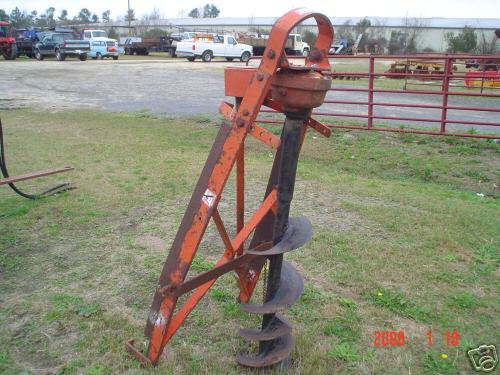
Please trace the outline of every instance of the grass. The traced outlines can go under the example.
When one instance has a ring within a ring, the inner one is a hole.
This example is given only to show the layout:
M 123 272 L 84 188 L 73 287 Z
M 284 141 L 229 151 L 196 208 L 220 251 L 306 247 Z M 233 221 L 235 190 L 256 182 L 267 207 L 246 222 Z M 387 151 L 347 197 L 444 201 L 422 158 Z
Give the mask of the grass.
M 374 305 L 382 307 L 400 316 L 411 319 L 417 322 L 430 323 L 431 321 L 429 314 L 423 307 L 419 306 L 414 302 L 405 297 L 400 291 L 385 290 L 381 288 L 375 293 L 367 293 L 365 296 L 366 300 Z
M 146 344 L 142 332 L 160 271 L 218 127 L 218 119 L 209 116 L 175 119 L 154 116 L 145 111 L 129 114 L 116 114 L 93 111 L 50 111 L 40 117 L 38 112 L 23 108 L 2 113 L 7 149 L 7 161 L 12 175 L 59 165 L 72 165 L 76 171 L 22 183 L 23 188 L 35 192 L 62 180 L 73 182 L 77 189 L 38 201 L 23 200 L 4 187 L 0 194 L 0 374 L 39 373 L 74 374 L 152 373 L 181 374 L 252 373 L 235 365 L 234 355 L 250 346 L 236 335 L 241 327 L 258 327 L 258 316 L 243 313 L 236 301 L 237 291 L 232 275 L 223 275 L 169 343 L 156 371 L 144 369 L 124 350 L 124 341 L 134 337 L 141 348 Z M 302 274 L 306 285 L 301 299 L 284 314 L 293 322 L 296 343 L 288 373 L 393 374 L 449 374 L 472 373 L 465 351 L 478 345 L 499 343 L 499 243 L 500 223 L 498 189 L 500 165 L 498 144 L 484 140 L 442 138 L 403 134 L 381 134 L 335 130 L 330 140 L 308 131 L 299 165 L 292 215 L 307 215 L 313 223 L 314 237 L 306 246 L 285 256 Z M 253 139 L 247 139 L 247 219 L 261 198 L 272 160 L 271 152 Z M 190 271 L 193 275 L 210 268 L 222 253 L 222 245 L 211 223 Z M 230 234 L 234 235 L 234 178 L 230 179 L 219 208 Z M 374 331 L 405 331 L 404 347 L 373 347 Z M 445 331 L 459 331 L 459 347 L 446 346 Z M 427 345 L 427 331 L 433 330 L 433 347 Z M 263 373 L 280 373 L 277 368 Z M 262 294 L 259 284 L 256 299 Z

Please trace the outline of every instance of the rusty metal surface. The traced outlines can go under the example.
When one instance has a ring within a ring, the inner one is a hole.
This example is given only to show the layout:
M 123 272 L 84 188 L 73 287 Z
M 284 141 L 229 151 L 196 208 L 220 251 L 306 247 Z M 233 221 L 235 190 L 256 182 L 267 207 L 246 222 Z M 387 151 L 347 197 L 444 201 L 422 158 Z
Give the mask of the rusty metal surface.
M 169 281 L 169 276 L 177 269 L 181 243 L 188 232 L 191 228 L 191 224 L 196 213 L 200 202 L 205 192 L 205 187 L 210 177 L 211 170 L 219 158 L 222 151 L 221 146 L 229 134 L 230 128 L 227 124 L 223 124 L 220 129 L 207 159 L 207 161 L 201 174 L 185 213 L 164 266 L 158 283 L 160 287 L 165 286 Z M 158 310 L 164 297 L 156 292 L 153 301 L 150 314 L 146 324 L 145 333 L 149 338 L 158 314 Z
M 125 345 L 127 351 L 136 357 L 140 362 L 143 367 L 146 367 L 152 364 L 150 360 L 145 356 L 134 346 L 135 340 L 128 340 Z
M 225 94 L 226 96 L 237 97 L 243 97 L 251 81 L 257 70 L 257 68 L 253 67 L 244 67 L 237 66 L 233 67 L 227 67 L 224 72 Z
M 279 146 L 281 142 L 279 138 L 269 131 L 257 125 L 253 124 L 252 126 L 249 134 L 253 136 L 263 142 L 271 148 L 274 149 L 278 149 Z
M 305 217 L 300 217 L 296 218 L 289 218 L 288 227 L 282 239 L 270 249 L 261 251 L 255 250 L 247 250 L 245 254 L 264 256 L 268 256 L 282 254 L 299 248 L 306 244 L 311 239 L 313 232 L 312 225 L 309 219 Z
M 265 129 L 253 123 L 250 129 L 249 134 L 266 144 L 273 149 L 277 149 L 280 144 L 280 139 L 272 133 Z M 224 101 L 219 104 L 219 113 L 229 120 L 233 119 L 235 112 L 234 113 L 235 107 L 231 104 Z M 242 189 L 244 184 L 244 168 L 241 166 L 245 164 L 242 160 L 244 156 L 238 156 L 237 171 L 237 178 L 243 179 L 242 182 L 237 184 L 238 189 Z M 240 215 L 244 208 L 244 205 L 237 210 L 237 214 Z M 236 202 L 240 202 L 239 198 Z M 245 151 L 239 151 L 243 153 Z M 241 193 L 236 196 L 240 196 Z M 238 170 L 238 165 L 240 166 Z
M 322 104 L 328 91 L 331 87 L 332 79 L 318 72 L 312 71 L 296 71 L 288 69 L 283 69 L 277 73 L 273 81 L 270 92 L 271 99 L 282 104 L 285 111 L 298 112 L 318 107 Z
M 216 278 L 201 285 L 194 290 L 185 302 L 179 309 L 176 314 L 172 317 L 169 327 L 163 339 L 165 344 L 177 330 L 189 314 L 201 299 L 216 281 Z M 276 200 L 276 193 L 274 190 L 264 201 L 241 230 L 232 241 L 232 248 L 237 249 L 245 242 L 256 226 L 262 219 L 266 213 L 270 211 L 275 204 Z M 217 262 L 213 270 L 215 271 L 218 267 L 230 262 L 235 254 L 227 250 Z
M 66 167 L 46 169 L 47 170 L 32 172 L 16 176 L 12 176 L 5 178 L 0 178 L 0 186 L 2 185 L 14 183 L 18 182 L 32 179 L 40 177 L 47 176 L 59 173 L 67 172 L 73 170 L 74 168 L 67 166 Z
M 299 272 L 289 263 L 283 260 L 280 278 L 280 284 L 276 293 L 272 299 L 262 304 L 242 304 L 241 307 L 243 311 L 251 313 L 262 314 L 271 314 L 283 311 L 289 308 L 297 301 L 301 294 L 303 289 L 303 282 Z
M 273 78 L 269 98 L 291 111 L 315 108 L 319 106 L 323 103 L 326 94 L 330 88 L 332 80 L 323 74 L 309 69 L 297 69 L 292 66 L 290 68 L 280 70 Z M 226 69 L 225 84 L 225 94 L 228 96 L 243 96 L 257 69 L 252 67 L 231 67 Z
M 273 340 L 279 337 L 287 335 L 292 333 L 292 325 L 284 316 L 280 314 L 275 314 L 272 322 L 265 328 L 261 330 L 249 328 L 243 328 L 238 332 L 240 336 L 247 340 L 256 341 L 266 341 Z
M 327 138 L 331 136 L 331 130 L 330 128 L 319 121 L 315 119 L 311 118 L 309 118 L 309 120 L 308 125 L 316 131 L 322 135 Z
M 290 322 L 283 317 L 280 313 L 275 314 L 272 322 L 265 328 L 261 330 L 245 328 L 244 329 L 240 329 L 239 334 L 242 337 L 248 340 L 255 341 L 264 341 L 273 340 L 279 337 L 293 333 L 292 332 L 292 326 Z
M 224 274 L 234 270 L 243 265 L 248 263 L 257 257 L 249 254 L 244 254 L 238 257 L 212 269 L 204 272 L 184 282 L 177 290 L 176 294 L 179 296 L 189 292 L 197 287 L 217 278 Z
M 263 368 L 271 366 L 280 362 L 287 358 L 290 354 L 293 349 L 294 345 L 294 337 L 290 334 L 288 334 L 279 338 L 278 337 L 275 348 L 272 352 L 262 353 L 256 356 L 249 356 L 240 354 L 236 356 L 236 361 L 241 365 L 246 367 L 257 368 Z

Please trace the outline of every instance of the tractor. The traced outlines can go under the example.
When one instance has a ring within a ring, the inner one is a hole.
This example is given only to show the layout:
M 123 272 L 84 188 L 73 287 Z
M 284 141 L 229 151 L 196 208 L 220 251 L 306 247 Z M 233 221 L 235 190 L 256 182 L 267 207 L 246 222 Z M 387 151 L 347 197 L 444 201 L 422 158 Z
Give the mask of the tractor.
M 16 40 L 14 36 L 14 31 L 10 24 L 4 21 L 0 21 L 0 54 L 3 55 L 6 60 L 12 60 L 16 59 L 17 55 L 17 51 Z

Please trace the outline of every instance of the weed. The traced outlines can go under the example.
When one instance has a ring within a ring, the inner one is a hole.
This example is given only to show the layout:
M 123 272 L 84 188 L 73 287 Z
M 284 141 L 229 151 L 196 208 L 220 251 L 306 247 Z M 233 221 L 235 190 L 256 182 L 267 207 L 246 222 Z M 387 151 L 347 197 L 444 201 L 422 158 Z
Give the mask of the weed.
M 342 306 L 347 308 L 351 310 L 357 309 L 356 308 L 356 302 L 351 299 L 344 297 L 342 298 L 340 298 L 339 302 Z
M 442 355 L 446 353 L 442 353 L 430 352 L 432 353 L 427 353 L 424 359 L 424 365 L 426 372 L 432 375 L 438 375 L 457 374 L 457 370 L 454 364 L 452 359 L 447 355 Z
M 88 304 L 83 304 L 77 307 L 76 311 L 77 311 L 78 315 L 82 316 L 87 318 L 91 316 L 94 316 L 102 312 L 102 308 L 99 303 L 95 302 L 92 302 Z
M 8 365 L 12 364 L 12 360 L 6 347 L 0 349 L 0 371 L 2 371 L 2 372 L 7 369 Z
M 326 336 L 330 336 L 334 335 L 342 342 L 355 342 L 361 337 L 361 333 L 360 324 L 361 318 L 356 314 L 349 310 L 343 314 L 337 316 L 330 319 L 324 327 L 323 332 Z
M 375 292 L 368 292 L 363 294 L 366 300 L 376 305 L 381 306 L 400 316 L 411 318 L 417 321 L 424 322 L 429 322 L 431 318 L 430 313 L 427 309 L 418 305 L 406 297 L 401 292 L 393 290 L 387 290 L 381 288 Z
M 426 164 L 423 168 L 421 172 L 421 176 L 423 180 L 428 181 L 429 181 L 435 178 L 436 176 L 433 170 L 433 169 L 432 165 Z
M 98 365 L 94 365 L 86 369 L 85 373 L 88 375 L 105 375 L 110 374 L 112 373 L 109 368 L 104 367 L 106 366 Z
M 225 318 L 234 318 L 239 316 L 242 314 L 240 304 L 236 301 L 228 301 L 223 304 L 223 314 Z
M 465 175 L 466 175 L 474 179 L 479 182 L 486 182 L 490 181 L 490 178 L 482 171 L 475 169 L 470 169 L 465 171 Z
M 22 257 L 16 256 L 17 255 L 4 254 L 0 254 L 0 270 L 4 271 L 8 271 L 16 269 L 22 264 Z
M 208 261 L 202 256 L 198 254 L 194 257 L 190 268 L 196 271 L 205 271 L 209 270 L 214 267 L 213 263 Z
M 312 285 L 306 285 L 302 293 L 300 298 L 300 302 L 306 304 L 316 304 L 320 303 L 325 300 L 326 297 L 316 288 Z
M 453 308 L 472 309 L 479 305 L 478 298 L 470 292 L 466 291 L 464 292 L 458 293 L 449 297 L 447 301 L 448 305 Z
M 65 315 L 66 315 L 70 312 L 75 311 L 77 305 L 82 303 L 81 297 L 64 294 L 57 294 L 50 297 L 50 301 L 52 305 L 52 309 L 47 313 L 46 317 L 49 321 L 53 321 L 61 319 Z
M 498 268 L 500 264 L 500 255 L 494 244 L 481 244 L 476 248 L 474 250 L 474 255 L 473 260 L 470 264 L 469 268 L 471 272 L 471 276 L 481 277 L 486 278 L 490 277 Z
M 17 206 L 8 208 L 4 211 L 1 213 L 0 217 L 11 218 L 15 218 L 20 217 L 28 213 L 29 212 L 29 208 L 27 204 L 23 203 L 22 203 L 18 205 Z
M 337 359 L 347 362 L 352 362 L 357 361 L 360 357 L 358 350 L 348 342 L 344 342 L 340 344 L 333 346 L 329 351 L 329 355 Z
M 227 302 L 233 299 L 234 299 L 232 295 L 229 291 L 224 290 L 215 288 L 213 288 L 211 292 L 211 296 L 215 301 L 220 302 Z
M 338 303 L 343 307 L 341 312 L 327 320 L 327 322 L 323 329 L 323 333 L 327 336 L 335 335 L 340 342 L 341 343 L 355 343 L 361 336 L 361 318 L 356 311 L 357 307 L 354 301 L 348 298 L 341 298 Z

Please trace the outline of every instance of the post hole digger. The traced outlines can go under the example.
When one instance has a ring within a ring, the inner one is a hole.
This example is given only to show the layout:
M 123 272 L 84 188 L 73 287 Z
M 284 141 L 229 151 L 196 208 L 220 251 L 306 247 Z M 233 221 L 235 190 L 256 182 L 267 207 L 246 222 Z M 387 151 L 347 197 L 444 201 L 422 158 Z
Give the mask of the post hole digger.
M 235 97 L 235 105 L 224 102 L 220 105 L 220 112 L 231 122 L 221 126 L 197 184 L 161 273 L 146 325 L 145 333 L 149 340 L 146 354 L 134 347 L 134 340 L 127 341 L 126 348 L 144 365 L 156 365 L 165 346 L 200 300 L 221 275 L 233 271 L 237 274 L 240 301 L 244 311 L 263 315 L 261 330 L 242 329 L 239 334 L 247 339 L 259 342 L 259 353 L 254 357 L 239 355 L 236 360 L 241 365 L 258 368 L 270 366 L 288 358 L 294 344 L 291 325 L 280 313 L 292 305 L 300 296 L 303 286 L 301 276 L 291 264 L 283 260 L 283 254 L 303 246 L 312 236 L 311 222 L 305 217 L 289 218 L 290 204 L 293 196 L 298 157 L 308 126 L 328 137 L 331 131 L 324 125 L 310 117 L 312 109 L 321 105 L 331 84 L 330 67 L 327 56 L 333 37 L 333 28 L 327 16 L 300 8 L 289 12 L 277 20 L 272 30 L 259 67 L 232 67 L 225 70 L 225 95 Z M 276 152 L 264 200 L 248 221 L 244 223 L 244 156 L 245 152 L 244 143 L 247 134 L 254 136 Z M 226 249 L 215 267 L 188 280 L 186 276 L 208 224 L 212 217 Z M 307 58 L 304 66 L 296 66 L 289 63 L 284 51 L 288 35 L 298 23 L 314 17 L 319 30 L 315 46 Z M 226 182 L 236 163 L 236 206 L 237 218 L 235 239 L 230 238 L 218 209 Z M 280 138 L 254 123 L 262 104 L 286 115 Z M 267 293 L 262 304 L 249 303 L 262 270 L 268 260 Z M 182 306 L 177 306 L 178 298 L 190 292 Z M 244 243 L 253 234 L 250 244 L 246 249 Z

